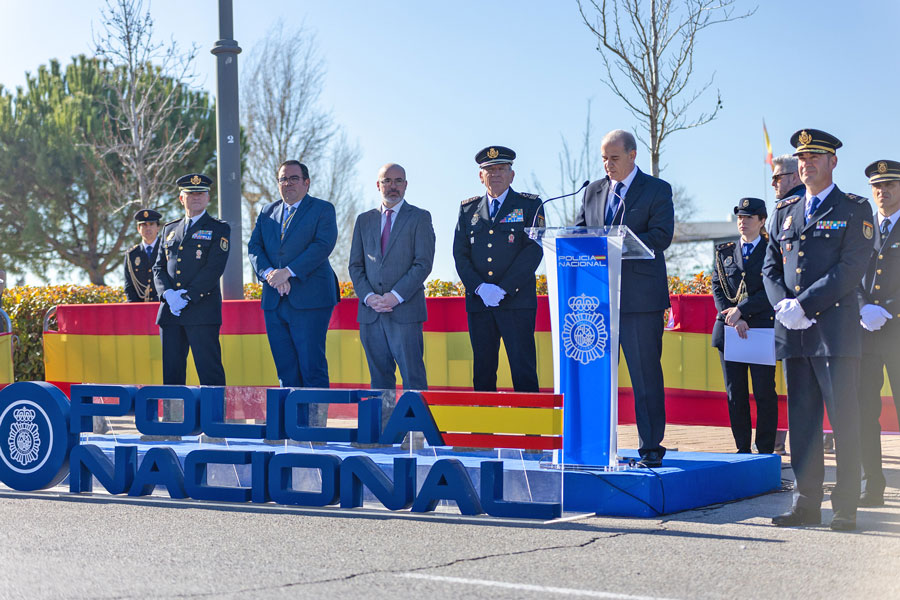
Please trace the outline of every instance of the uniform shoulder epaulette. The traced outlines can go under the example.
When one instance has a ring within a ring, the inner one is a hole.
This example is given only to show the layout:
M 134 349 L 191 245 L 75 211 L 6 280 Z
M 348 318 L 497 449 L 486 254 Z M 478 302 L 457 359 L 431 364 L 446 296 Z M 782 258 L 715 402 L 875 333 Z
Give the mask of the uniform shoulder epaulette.
M 735 246 L 735 242 L 727 242 L 716 245 L 716 249 L 719 250 L 724 250 L 729 248 L 733 248 Z
M 859 204 L 864 204 L 868 202 L 867 198 L 854 194 L 845 192 L 844 194 L 851 200 Z
M 519 195 L 525 198 L 535 200 L 539 200 L 540 196 L 537 194 L 528 193 L 524 193 L 520 192 Z
M 142 245 L 139 243 L 129 248 L 127 252 L 130 253 L 139 248 Z
M 182 218 L 175 219 L 171 221 L 167 222 L 162 226 L 165 227 L 166 227 L 170 225 L 175 224 L 179 222 L 184 220 L 184 217 L 180 217 Z
M 789 206 L 797 202 L 801 199 L 801 195 L 796 195 L 784 199 L 780 201 L 776 204 L 776 209 L 781 209 L 787 206 Z
M 482 198 L 484 196 L 475 196 L 462 201 L 460 206 L 465 206 L 473 202 Z

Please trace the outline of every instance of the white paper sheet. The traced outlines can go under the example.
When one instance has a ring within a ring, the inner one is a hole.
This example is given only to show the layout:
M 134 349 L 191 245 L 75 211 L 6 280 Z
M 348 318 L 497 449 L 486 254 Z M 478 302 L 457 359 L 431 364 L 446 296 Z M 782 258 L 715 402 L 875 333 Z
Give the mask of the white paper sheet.
M 741 339 L 734 327 L 725 326 L 725 343 L 724 348 L 725 360 L 736 362 L 770 365 L 775 365 L 775 345 L 773 328 L 752 328 L 747 331 L 748 339 Z

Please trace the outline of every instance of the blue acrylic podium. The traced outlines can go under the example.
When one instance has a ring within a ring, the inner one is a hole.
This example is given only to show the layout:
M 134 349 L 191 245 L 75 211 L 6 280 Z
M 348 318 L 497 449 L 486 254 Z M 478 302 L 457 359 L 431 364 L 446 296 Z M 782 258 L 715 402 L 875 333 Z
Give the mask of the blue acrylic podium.
M 652 259 L 655 254 L 626 226 L 595 227 L 527 228 L 529 235 L 542 243 L 545 250 L 552 334 L 554 374 L 554 392 L 564 394 L 563 427 L 563 448 L 557 462 L 564 464 L 612 467 L 617 464 L 617 387 L 619 335 L 619 311 L 621 260 Z

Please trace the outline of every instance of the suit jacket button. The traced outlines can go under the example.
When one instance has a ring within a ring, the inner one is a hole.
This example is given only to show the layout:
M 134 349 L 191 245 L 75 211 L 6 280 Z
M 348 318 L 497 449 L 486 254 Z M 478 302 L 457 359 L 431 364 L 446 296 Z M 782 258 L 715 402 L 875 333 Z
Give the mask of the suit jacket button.
M 878 258 L 880 259 L 878 260 L 883 260 L 884 257 L 883 254 L 880 254 Z
M 177 262 L 181 262 L 182 259 L 179 257 L 177 260 Z
M 875 300 L 874 303 L 874 304 L 879 305 L 880 303 L 880 301 L 879 300 Z
M 488 233 L 492 235 L 494 232 L 491 228 Z
M 182 274 L 181 273 L 181 271 L 180 270 L 176 270 L 176 275 Z
M 877 285 L 874 286 L 876 290 L 880 290 L 881 289 L 880 285 L 875 284 Z
M 181 285 L 181 283 L 180 282 L 176 282 L 176 287 L 180 287 Z
M 183 250 L 183 246 L 180 245 L 178 248 L 178 250 Z
M 492 244 L 490 243 L 488 243 L 487 246 L 488 248 L 492 248 Z M 880 274 L 880 271 L 879 272 Z
M 798 267 L 797 269 L 796 267 L 796 273 L 802 273 L 802 269 Z
M 801 257 L 804 256 L 804 252 L 803 251 L 799 251 L 797 255 Z
M 802 241 L 806 239 L 806 236 L 805 235 L 801 235 L 800 238 L 801 242 Z
M 796 285 L 794 289 L 796 290 L 794 291 L 799 291 L 801 290 L 801 286 L 800 285 Z
M 882 274 L 882 270 L 881 269 L 877 269 L 879 270 L 876 270 L 876 274 Z
M 493 276 L 493 271 L 488 271 L 488 275 L 491 276 Z
M 838 303 L 837 301 L 835 304 L 835 307 L 839 307 L 840 305 L 839 301 Z
M 492 262 L 492 257 L 488 257 L 487 260 L 487 262 Z

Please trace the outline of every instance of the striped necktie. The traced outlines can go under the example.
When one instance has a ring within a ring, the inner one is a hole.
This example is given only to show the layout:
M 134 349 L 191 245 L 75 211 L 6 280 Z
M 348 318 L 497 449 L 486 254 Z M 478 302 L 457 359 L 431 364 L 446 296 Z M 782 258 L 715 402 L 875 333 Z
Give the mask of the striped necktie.
M 614 218 L 622 199 L 622 191 L 625 185 L 621 182 L 617 182 L 616 186 L 615 186 L 613 198 L 608 201 L 608 204 L 605 221 L 605 225 L 609 226 L 612 225 Z

